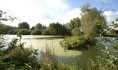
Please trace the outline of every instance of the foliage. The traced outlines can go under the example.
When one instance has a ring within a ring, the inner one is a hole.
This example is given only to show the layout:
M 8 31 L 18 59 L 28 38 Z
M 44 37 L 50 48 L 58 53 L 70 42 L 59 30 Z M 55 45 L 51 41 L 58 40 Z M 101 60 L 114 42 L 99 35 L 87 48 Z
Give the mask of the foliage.
M 82 37 L 74 36 L 73 37 L 69 37 L 64 40 L 59 44 L 63 45 L 61 46 L 64 47 L 67 49 L 71 49 L 78 48 L 78 49 L 86 47 L 84 46 L 86 43 L 86 42 L 85 38 L 81 36 Z
M 111 25 L 107 28 L 107 34 L 109 35 L 113 35 L 117 36 L 118 34 L 118 30 L 117 29 L 118 25 L 118 21 L 116 17 L 116 21 L 113 21 Z
M 38 23 L 37 25 L 36 23 L 35 29 L 42 29 L 42 24 Z
M 114 42 L 113 45 L 115 46 L 112 46 L 116 49 L 118 49 L 118 42 Z
M 61 24 L 57 22 L 58 23 L 51 23 L 48 28 L 48 31 L 50 35 L 66 35 L 67 32 L 68 34 L 68 30 Z
M 0 33 L 3 34 L 16 34 L 18 29 L 16 28 L 18 27 L 15 27 L 7 25 L 0 23 L 0 28 L 1 32 Z
M 77 16 L 77 18 L 73 18 L 69 23 L 69 25 L 71 29 L 71 30 L 75 28 L 76 27 L 78 27 L 79 29 L 80 25 L 80 20 Z
M 37 60 L 36 55 L 37 55 L 37 51 L 31 48 L 24 48 L 24 43 L 21 43 L 19 39 L 15 39 L 9 44 L 8 49 L 7 47 L 5 51 L 4 49 L 2 53 L 5 55 L 0 55 L 1 56 L 3 57 L 1 58 L 0 59 L 0 65 L 1 65 L 0 69 L 4 69 L 5 70 L 10 69 L 15 70 L 19 69 L 23 70 L 32 69 L 34 70 L 35 69 L 39 70 L 40 69 L 40 65 Z
M 58 58 L 55 54 L 53 49 L 51 47 L 50 49 L 48 45 L 47 45 L 44 53 L 43 51 L 41 54 L 41 61 L 40 59 L 41 65 L 41 69 L 39 70 L 76 70 L 74 69 L 78 70 L 79 69 L 79 65 L 78 67 L 77 64 L 74 63 L 75 60 L 71 60 L 73 61 L 72 64 L 73 65 L 69 65 L 65 63 L 61 62 L 59 62 Z M 67 61 L 69 61 L 68 59 Z M 76 65 L 76 66 L 75 66 L 75 65 Z
M 0 23 L 0 35 L 4 35 L 5 34 L 5 30 L 4 32 L 5 29 L 5 26 L 4 25 Z
M 29 35 L 30 33 L 31 32 L 27 29 L 20 29 L 18 32 L 18 34 L 25 35 Z
M 88 62 L 88 66 L 90 69 L 91 70 L 117 70 L 118 66 L 117 68 L 118 60 L 116 55 L 115 57 L 114 53 L 113 55 L 114 51 L 112 51 L 108 48 L 106 47 L 102 47 L 102 49 L 98 51 L 99 53 L 99 55 L 96 56 L 95 59 L 89 59 Z M 100 48 L 100 47 L 99 46 L 99 48 Z M 101 52 L 102 53 L 100 53 L 100 52 Z
M 8 32 L 8 34 L 17 34 L 18 30 L 16 29 L 10 29 Z
M 42 31 L 38 29 L 33 30 L 31 31 L 31 35 L 41 35 L 42 33 Z
M 26 22 L 22 22 L 18 24 L 18 28 L 21 29 L 30 29 L 30 27 L 28 23 Z
M 0 9 L 0 24 L 2 20 L 3 21 L 10 21 L 8 20 L 13 21 L 18 18 L 10 16 L 7 14 L 8 13 Z M 2 16 L 7 15 L 4 17 Z
M 75 36 L 81 36 L 82 35 L 82 31 L 81 33 L 80 28 L 76 27 L 72 30 L 72 35 Z
M 90 38 L 94 37 L 94 36 L 97 32 L 98 34 L 101 33 L 101 35 L 103 31 L 104 33 L 104 29 L 106 26 L 106 21 L 101 11 L 100 11 L 95 8 L 86 7 L 85 9 L 87 10 L 83 10 L 82 18 L 81 19 L 81 23 L 82 31 L 84 32 L 86 40 L 87 39 L 92 39 Z M 82 10 L 84 8 L 83 6 Z
M 47 29 L 43 29 L 42 31 L 42 35 L 49 35 L 49 33 Z
M 48 47 L 46 47 L 46 51 L 44 52 L 42 52 L 41 61 L 42 62 L 41 66 L 42 66 L 41 70 L 53 70 L 58 69 L 57 66 L 58 68 L 58 63 L 53 51 L 54 50 L 52 50 Z

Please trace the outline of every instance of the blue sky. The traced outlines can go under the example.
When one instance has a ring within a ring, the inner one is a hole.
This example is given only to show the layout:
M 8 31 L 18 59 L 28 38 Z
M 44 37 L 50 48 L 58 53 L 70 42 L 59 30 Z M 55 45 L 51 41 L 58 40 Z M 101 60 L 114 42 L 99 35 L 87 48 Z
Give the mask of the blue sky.
M 50 24 L 48 23 L 55 22 L 59 22 L 63 24 L 69 22 L 72 18 L 79 17 L 81 18 L 81 8 L 84 4 L 89 3 L 90 3 L 91 7 L 96 7 L 98 9 L 106 10 L 102 13 L 104 14 L 106 18 L 109 23 L 114 20 L 115 20 L 116 17 L 118 17 L 118 10 L 117 3 L 118 5 L 118 0 L 0 0 L 0 9 L 4 10 L 5 12 L 6 10 L 9 15 L 15 16 L 20 19 L 13 22 L 3 22 L 8 25 L 17 26 L 19 22 L 25 21 L 29 23 L 32 27 L 33 26 L 40 22 L 41 23 L 44 25 L 48 26 Z
M 70 4 L 73 8 L 77 7 L 81 7 L 86 3 L 91 3 L 89 4 L 93 7 L 97 7 L 95 8 L 101 9 L 102 8 L 112 10 L 110 9 L 118 10 L 117 3 L 118 5 L 118 0 L 68 0 L 69 6 Z

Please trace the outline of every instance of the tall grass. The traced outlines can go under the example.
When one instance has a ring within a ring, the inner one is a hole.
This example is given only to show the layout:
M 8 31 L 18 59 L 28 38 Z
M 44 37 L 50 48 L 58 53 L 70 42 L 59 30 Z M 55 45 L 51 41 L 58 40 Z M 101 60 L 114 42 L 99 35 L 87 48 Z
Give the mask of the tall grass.
M 80 70 L 79 61 L 75 58 L 63 59 L 64 61 L 63 62 L 59 61 L 59 58 L 55 55 L 54 51 L 55 50 L 51 48 L 47 45 L 45 48 L 45 52 L 41 52 L 41 61 L 40 59 L 41 65 L 41 70 Z

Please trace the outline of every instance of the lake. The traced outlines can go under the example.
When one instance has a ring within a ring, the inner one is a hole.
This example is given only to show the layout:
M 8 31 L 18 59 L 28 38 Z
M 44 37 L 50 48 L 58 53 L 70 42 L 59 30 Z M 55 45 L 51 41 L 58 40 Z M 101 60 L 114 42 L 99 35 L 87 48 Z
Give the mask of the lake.
M 65 51 L 63 47 L 62 48 L 60 44 L 59 44 L 61 40 L 62 42 L 63 38 L 62 36 L 57 36 L 43 35 L 22 35 L 22 42 L 26 43 L 25 44 L 25 47 L 31 47 L 35 49 L 38 49 L 40 51 L 38 52 L 45 51 L 45 48 L 48 47 L 49 47 L 54 50 L 55 54 L 58 56 L 77 56 L 81 54 L 81 51 L 73 50 L 67 50 Z M 4 37 L 8 43 L 9 42 L 13 39 L 18 37 L 15 35 L 5 35 Z M 99 42 L 109 47 L 109 48 L 113 48 L 110 46 L 113 46 L 112 43 L 107 42 L 105 43 L 98 37 L 95 38 L 99 41 L 97 42 Z M 118 40 L 115 39 L 118 39 L 118 37 L 106 37 L 109 39 L 113 42 L 118 42 Z
M 64 38 L 60 36 L 56 36 L 42 35 L 22 35 L 22 42 L 26 43 L 25 44 L 25 47 L 31 47 L 35 49 L 38 49 L 40 51 L 38 52 L 45 51 L 45 48 L 48 47 L 49 47 L 54 50 L 55 54 L 55 55 L 60 56 L 67 56 L 68 57 L 73 56 L 77 56 L 81 54 L 81 52 L 79 51 L 71 50 L 67 50 L 65 51 L 63 47 L 61 47 L 60 43 L 59 45 L 60 41 L 64 40 L 62 39 Z M 10 43 L 11 39 L 16 38 L 18 37 L 15 35 L 6 35 L 4 36 L 7 40 L 8 43 L 9 41 Z

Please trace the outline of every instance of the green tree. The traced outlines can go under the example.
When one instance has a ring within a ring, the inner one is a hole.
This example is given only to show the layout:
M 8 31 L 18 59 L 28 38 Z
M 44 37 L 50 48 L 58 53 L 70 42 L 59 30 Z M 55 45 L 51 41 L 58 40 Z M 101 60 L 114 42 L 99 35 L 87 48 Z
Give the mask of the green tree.
M 51 23 L 48 28 L 48 30 L 49 34 L 54 35 L 66 35 L 67 34 L 67 30 L 64 26 L 64 25 L 61 24 L 57 22 L 58 23 Z
M 71 29 L 71 30 L 75 28 L 76 27 L 80 27 L 80 20 L 77 16 L 77 18 L 74 18 L 70 21 L 69 25 Z
M 18 34 L 25 35 L 29 35 L 30 33 L 31 32 L 27 29 L 20 29 L 18 32 Z
M 33 35 L 41 35 L 42 33 L 42 31 L 38 29 L 34 29 L 36 30 L 32 30 L 31 33 Z
M 82 33 L 80 29 L 81 28 L 75 27 L 72 31 L 72 35 L 74 36 L 78 36 L 82 35 Z
M 36 24 L 35 28 L 38 29 L 42 29 L 42 25 L 43 24 L 39 23 L 37 24 Z
M 90 8 L 90 7 L 86 5 L 87 6 L 83 6 L 82 10 L 83 14 L 82 12 L 81 25 L 83 33 L 84 32 L 86 39 L 90 39 L 97 33 L 102 33 L 103 32 L 105 27 L 106 27 L 106 21 L 101 11 L 100 11 L 95 8 Z
M 30 27 L 28 23 L 26 22 L 22 22 L 18 24 L 19 29 L 30 29 Z
M 43 29 L 42 31 L 42 35 L 48 35 L 49 33 L 47 29 Z

